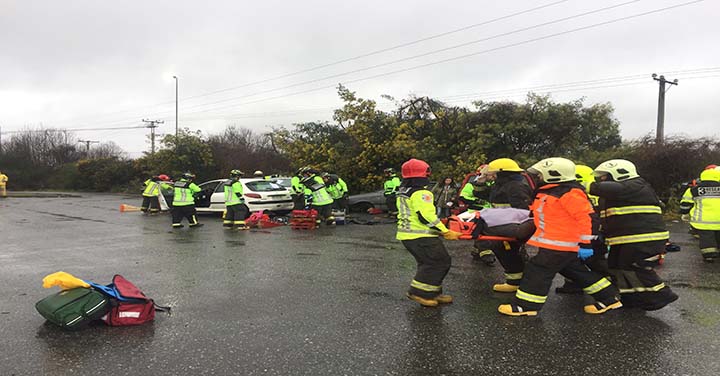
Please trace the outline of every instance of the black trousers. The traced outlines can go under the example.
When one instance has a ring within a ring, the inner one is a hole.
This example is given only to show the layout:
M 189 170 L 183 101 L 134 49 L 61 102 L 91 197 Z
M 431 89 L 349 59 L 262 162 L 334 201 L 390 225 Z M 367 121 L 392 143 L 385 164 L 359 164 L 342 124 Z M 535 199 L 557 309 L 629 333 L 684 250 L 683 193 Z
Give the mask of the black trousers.
M 715 258 L 720 257 L 720 230 L 696 230 L 699 236 L 699 247 L 703 257 L 706 258 Z
M 348 207 L 348 197 L 346 196 L 345 196 L 335 199 L 334 200 L 333 205 L 333 209 L 339 210 L 343 210 L 347 213 L 349 212 Z
M 494 255 L 493 247 L 498 247 L 498 245 L 494 243 L 500 243 L 496 241 L 479 240 L 475 240 L 473 245 L 474 249 L 473 253 L 474 253 L 481 257 L 490 256 Z
M 617 301 L 618 291 L 608 279 L 590 270 L 577 256 L 577 252 L 566 252 L 540 248 L 538 254 L 530 259 L 526 265 L 522 281 L 514 299 L 514 304 L 521 306 L 523 309 L 536 311 L 542 308 L 555 276 L 558 273 L 574 281 L 596 300 L 605 304 L 609 305 Z
M 520 285 L 520 282 L 523 277 L 523 272 L 525 267 L 525 263 L 520 252 L 523 243 L 519 242 L 493 241 L 486 241 L 487 246 L 492 250 L 498 260 L 505 270 L 506 283 L 512 285 Z
M 391 194 L 389 195 L 385 195 L 386 203 L 388 210 L 389 214 L 395 214 L 398 212 L 397 203 L 397 198 L 395 194 Z
M 249 209 L 246 204 L 234 204 L 226 207 L 226 213 L 225 218 L 223 222 L 223 226 L 227 227 L 240 226 L 245 226 L 245 221 L 249 216 Z
M 417 262 L 417 270 L 408 293 L 429 299 L 434 297 L 442 293 L 442 283 L 451 266 L 451 258 L 441 240 L 437 237 L 424 237 L 411 240 L 403 240 L 402 242 L 406 249 L 410 252 Z
M 305 195 L 303 194 L 293 194 L 291 195 L 293 202 L 293 210 L 304 210 L 306 205 L 305 199 Z
M 615 283 L 619 289 L 623 305 L 627 307 L 637 307 L 648 310 L 653 310 L 661 308 L 678 298 L 676 294 L 667 286 L 663 282 L 653 268 L 659 264 L 659 255 L 663 252 L 666 240 L 655 241 L 614 245 L 610 247 L 608 259 L 608 267 Z
M 147 197 L 149 196 L 143 196 L 143 201 L 141 207 L 141 211 L 146 212 L 150 211 L 151 212 L 158 212 L 160 209 L 159 198 L 156 196 Z
M 190 227 L 196 226 L 198 223 L 196 216 L 196 209 L 194 205 L 189 205 L 185 206 L 174 206 L 172 210 L 172 227 L 182 227 L 182 219 L 185 218 L 188 220 Z

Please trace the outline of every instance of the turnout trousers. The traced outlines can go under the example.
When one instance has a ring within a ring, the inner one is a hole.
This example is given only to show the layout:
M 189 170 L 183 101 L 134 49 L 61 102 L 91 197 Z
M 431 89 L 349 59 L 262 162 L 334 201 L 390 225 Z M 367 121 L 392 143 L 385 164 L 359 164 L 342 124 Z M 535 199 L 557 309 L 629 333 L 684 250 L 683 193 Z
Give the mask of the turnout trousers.
M 484 245 L 490 248 L 495 255 L 497 259 L 503 267 L 505 271 L 505 275 L 506 283 L 510 285 L 520 285 L 520 282 L 523 277 L 523 271 L 525 267 L 525 263 L 520 252 L 523 243 L 519 242 L 493 241 L 484 241 Z
M 293 210 L 304 210 L 306 205 L 305 202 L 305 195 L 303 194 L 292 194 L 291 197 L 292 197 L 293 205 Z
M 332 203 L 327 204 L 322 206 L 312 205 L 312 209 L 314 209 L 318 212 L 318 216 L 316 221 L 316 225 L 319 226 L 322 221 L 324 221 L 328 224 L 334 223 L 335 219 L 332 213 L 332 206 L 333 208 Z
M 141 211 L 145 212 L 156 213 L 160 210 L 160 207 L 159 200 L 158 196 L 143 196 L 143 201 L 141 207 Z
M 713 259 L 720 257 L 720 230 L 696 230 L 699 236 L 699 247 L 703 258 L 712 260 Z
M 656 273 L 654 269 L 659 263 L 660 256 L 665 246 L 666 240 L 613 245 L 610 248 L 608 259 L 608 266 L 615 283 L 619 289 L 623 305 L 627 307 L 636 307 L 648 310 L 657 310 L 676 300 L 678 296 L 664 283 Z
M 225 207 L 227 209 L 223 225 L 225 227 L 241 227 L 245 226 L 245 221 L 249 216 L 249 209 L 246 204 L 236 204 Z
M 182 219 L 185 218 L 188 220 L 190 228 L 199 225 L 196 216 L 196 209 L 194 205 L 188 205 L 186 206 L 174 206 L 172 210 L 172 227 L 182 227 Z
M 437 237 L 423 237 L 410 240 L 403 240 L 402 243 L 415 259 L 417 263 L 417 268 L 416 273 L 408 291 L 409 293 L 426 299 L 430 299 L 434 298 L 442 293 L 442 283 L 450 268 L 451 264 L 451 258 L 441 240 Z
M 590 270 L 577 256 L 577 252 L 566 252 L 540 248 L 538 254 L 530 259 L 526 265 L 522 281 L 514 299 L 513 304 L 520 306 L 527 311 L 539 311 L 545 302 L 554 278 L 557 273 L 574 281 L 584 289 L 582 290 L 597 301 L 609 306 L 617 301 L 618 291 L 608 279 Z

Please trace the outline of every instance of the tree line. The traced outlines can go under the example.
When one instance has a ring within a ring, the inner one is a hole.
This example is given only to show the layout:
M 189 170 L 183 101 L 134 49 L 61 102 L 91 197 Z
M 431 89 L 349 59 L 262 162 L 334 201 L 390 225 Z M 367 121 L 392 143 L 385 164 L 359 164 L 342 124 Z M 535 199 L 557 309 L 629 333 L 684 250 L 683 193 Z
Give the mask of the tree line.
M 91 148 L 88 153 L 74 145 L 74 136 L 59 130 L 28 130 L 15 135 L 0 149 L 0 170 L 11 176 L 13 189 L 55 189 L 105 191 L 137 191 L 143 179 L 162 173 L 176 176 L 185 171 L 195 171 L 199 181 L 225 177 L 232 168 L 250 173 L 255 170 L 286 175 L 304 165 L 340 175 L 348 184 L 352 193 L 376 190 L 382 186 L 384 167 L 398 168 L 408 158 L 424 158 L 432 167 L 434 180 L 450 177 L 458 179 L 495 158 L 510 157 L 525 167 L 544 157 L 561 156 L 592 167 L 607 159 L 624 158 L 635 162 L 641 175 L 651 182 L 661 196 L 666 198 L 675 195 L 680 182 L 695 178 L 706 164 L 720 162 L 720 141 L 706 138 L 670 137 L 660 146 L 649 136 L 634 140 L 622 141 L 612 105 L 608 103 L 585 105 L 582 99 L 560 103 L 547 96 L 529 94 L 524 102 L 498 101 L 473 103 L 472 108 L 453 106 L 428 97 L 411 97 L 400 100 L 385 96 L 396 104 L 392 111 L 380 111 L 375 100 L 361 98 L 343 86 L 337 88 L 344 106 L 334 111 L 333 121 L 299 123 L 259 135 L 244 127 L 229 126 L 219 134 L 205 135 L 185 129 L 176 135 L 165 135 L 158 151 L 133 160 L 126 157 L 120 148 L 110 142 Z

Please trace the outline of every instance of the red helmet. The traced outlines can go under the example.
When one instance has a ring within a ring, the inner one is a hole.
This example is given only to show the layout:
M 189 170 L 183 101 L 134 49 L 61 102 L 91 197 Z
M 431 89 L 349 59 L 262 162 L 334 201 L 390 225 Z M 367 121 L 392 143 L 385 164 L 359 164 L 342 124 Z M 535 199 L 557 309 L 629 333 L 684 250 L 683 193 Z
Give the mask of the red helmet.
M 708 165 L 703 169 L 706 170 L 714 169 L 719 166 L 716 165 L 714 164 L 710 164 Z
M 412 158 L 403 164 L 401 169 L 403 178 L 420 178 L 429 177 L 431 172 L 430 166 L 424 161 Z
M 168 175 L 162 174 L 158 176 L 159 179 L 165 181 L 169 181 L 170 179 L 170 177 Z

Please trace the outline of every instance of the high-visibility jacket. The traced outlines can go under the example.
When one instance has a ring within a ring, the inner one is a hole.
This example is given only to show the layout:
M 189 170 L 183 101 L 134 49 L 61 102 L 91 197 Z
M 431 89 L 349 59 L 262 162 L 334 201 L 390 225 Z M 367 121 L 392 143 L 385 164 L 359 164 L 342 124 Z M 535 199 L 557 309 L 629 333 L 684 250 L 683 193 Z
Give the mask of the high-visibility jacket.
M 328 205 L 333 203 L 333 199 L 327 191 L 326 187 L 323 180 L 320 176 L 316 175 L 312 175 L 312 176 L 303 180 L 303 184 L 311 191 L 312 197 L 312 205 L 317 206 L 323 206 Z
M 337 182 L 333 183 L 327 185 L 326 189 L 333 199 L 340 199 L 347 194 L 348 190 L 346 183 L 339 177 L 337 177 Z
M 477 186 L 469 182 L 464 185 L 460 193 L 460 196 L 467 205 L 469 210 L 478 210 L 493 207 L 487 199 L 489 197 L 489 193 L 493 183 L 489 181 L 480 186 Z
M 194 194 L 199 192 L 202 190 L 196 184 L 187 180 L 183 178 L 173 183 L 174 191 L 173 206 L 187 206 L 195 204 L 194 199 Z
M 159 193 L 160 187 L 160 183 L 151 179 L 148 179 L 144 182 L 145 188 L 143 191 L 142 195 L 146 197 L 154 197 L 158 195 Z
M 241 182 L 235 180 L 231 182 L 233 183 L 224 186 L 224 197 L 226 206 L 231 206 L 235 205 L 244 204 L 245 201 L 243 195 L 243 187 Z
M 533 191 L 527 180 L 522 174 L 513 172 L 499 172 L 490 192 L 489 200 L 493 207 L 497 208 L 506 207 L 510 207 L 520 209 L 528 209 L 533 199 Z
M 6 186 L 7 180 L 8 182 L 8 176 L 4 174 L 0 173 L 0 186 Z
M 580 243 L 589 247 L 590 242 L 597 236 L 598 223 L 595 212 L 582 186 L 574 181 L 569 183 L 549 184 L 540 187 L 531 206 L 536 231 L 527 243 L 539 247 L 560 251 L 578 252 Z
M 690 213 L 690 225 L 694 228 L 700 230 L 711 230 L 715 231 L 720 230 L 720 182 L 714 181 L 707 181 L 701 180 L 693 187 L 689 188 L 685 191 L 681 200 L 681 214 L 685 214 Z
M 394 173 L 391 177 L 384 182 L 384 195 L 388 196 L 389 195 L 396 194 L 399 187 L 400 187 L 401 183 L 400 179 Z
M 427 237 L 436 237 L 442 233 L 448 231 L 444 224 L 437 218 L 433 195 L 426 187 L 401 187 L 398 192 L 397 199 L 398 215 L 396 239 L 401 240 L 409 240 Z
M 611 181 L 595 182 L 590 185 L 590 193 L 598 196 L 601 222 L 607 245 L 612 245 L 665 240 L 669 239 L 669 235 L 662 217 L 662 210 L 659 205 L 660 201 L 652 187 L 641 176 L 619 182 Z

